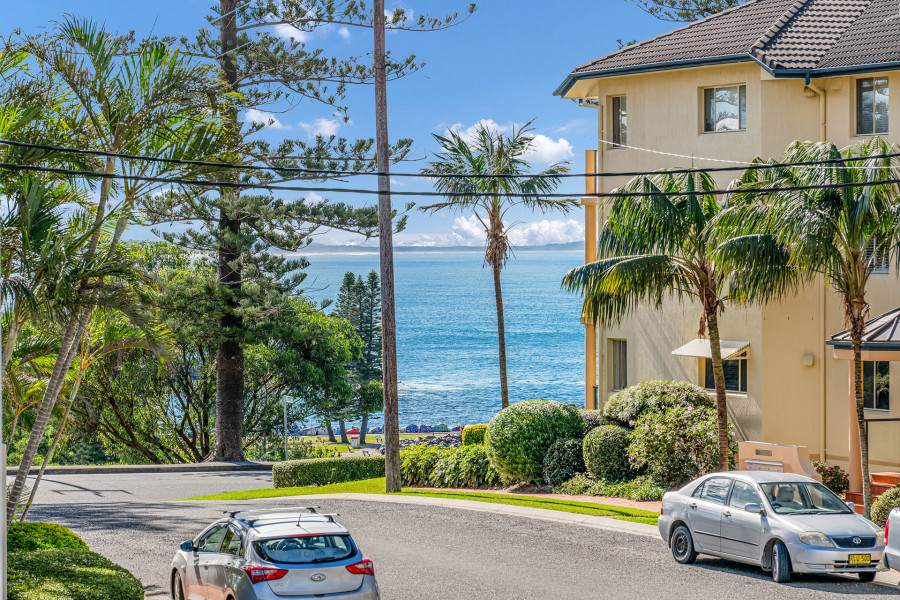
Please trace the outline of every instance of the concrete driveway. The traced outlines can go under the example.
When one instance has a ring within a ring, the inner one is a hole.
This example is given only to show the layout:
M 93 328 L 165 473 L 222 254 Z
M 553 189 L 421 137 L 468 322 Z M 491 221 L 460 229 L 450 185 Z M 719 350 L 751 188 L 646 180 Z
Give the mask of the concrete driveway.
M 657 598 L 726 599 L 774 599 L 872 598 L 897 595 L 897 589 L 835 577 L 801 577 L 788 586 L 777 586 L 759 570 L 714 559 L 701 559 L 695 566 L 676 565 L 661 539 L 514 516 L 419 505 L 338 499 L 316 502 L 332 513 L 337 511 L 363 551 L 373 560 L 385 600 L 458 598 L 491 600 L 572 599 L 648 600 Z M 83 536 L 92 548 L 130 569 L 145 585 L 148 598 L 160 598 L 168 594 L 168 565 L 177 543 L 192 537 L 227 508 L 258 506 L 263 503 L 173 502 L 174 497 L 261 487 L 266 474 L 227 473 L 191 477 L 187 474 L 64 476 L 53 477 L 41 491 L 32 514 L 34 520 L 50 520 L 64 524 Z M 269 500 L 267 506 L 288 506 L 298 503 L 294 500 Z

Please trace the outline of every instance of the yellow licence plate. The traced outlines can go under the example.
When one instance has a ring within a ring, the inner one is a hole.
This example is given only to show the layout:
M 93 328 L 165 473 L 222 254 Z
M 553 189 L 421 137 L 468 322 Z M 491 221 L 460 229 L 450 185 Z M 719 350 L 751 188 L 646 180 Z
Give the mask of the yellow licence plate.
M 871 563 L 871 554 L 851 554 L 849 556 L 848 563 L 851 565 L 867 565 Z

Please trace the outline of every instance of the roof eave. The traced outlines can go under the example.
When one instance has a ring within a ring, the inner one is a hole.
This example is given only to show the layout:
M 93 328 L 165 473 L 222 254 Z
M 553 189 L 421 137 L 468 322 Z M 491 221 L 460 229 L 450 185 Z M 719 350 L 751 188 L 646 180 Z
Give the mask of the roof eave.
M 887 342 L 883 343 L 879 342 L 861 342 L 861 351 L 900 351 L 900 342 Z M 831 346 L 838 350 L 852 350 L 852 342 L 849 340 L 827 340 L 825 344 Z

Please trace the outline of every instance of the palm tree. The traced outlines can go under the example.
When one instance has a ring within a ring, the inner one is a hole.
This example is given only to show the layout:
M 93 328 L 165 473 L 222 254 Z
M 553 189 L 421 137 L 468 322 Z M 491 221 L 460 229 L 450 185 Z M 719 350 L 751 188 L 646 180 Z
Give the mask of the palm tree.
M 739 303 L 764 302 L 787 291 L 794 283 L 784 266 L 787 255 L 772 236 L 748 235 L 722 239 L 716 225 L 716 218 L 722 210 L 713 179 L 706 173 L 673 174 L 661 172 L 657 175 L 637 177 L 615 192 L 627 195 L 614 198 L 608 219 L 599 234 L 597 261 L 570 270 L 563 279 L 565 289 L 584 295 L 583 317 L 610 326 L 619 324 L 641 304 L 660 310 L 667 299 L 700 302 L 699 336 L 709 336 L 717 406 L 719 467 L 722 471 L 729 468 L 729 435 L 726 392 L 720 342 L 719 319 L 729 301 Z
M 841 297 L 845 323 L 850 333 L 854 359 L 856 414 L 860 444 L 865 516 L 869 517 L 871 505 L 871 485 L 868 461 L 868 441 L 864 418 L 864 410 L 861 344 L 869 309 L 866 294 L 870 276 L 883 257 L 900 258 L 900 204 L 898 200 L 898 186 L 887 181 L 900 178 L 900 165 L 895 157 L 883 156 L 898 150 L 878 137 L 867 142 L 841 149 L 828 142 L 796 142 L 784 152 L 783 162 L 796 162 L 853 159 L 835 166 L 805 167 L 749 170 L 740 181 L 741 186 L 754 189 L 774 189 L 772 193 L 745 194 L 723 217 L 736 231 L 773 233 L 789 250 L 791 264 L 804 279 L 809 280 L 821 275 Z M 824 188 L 778 191 L 781 187 L 824 186 Z
M 505 330 L 501 282 L 501 272 L 509 257 L 511 250 L 508 234 L 513 225 L 504 222 L 508 211 L 518 206 L 546 213 L 555 209 L 566 213 L 577 204 L 575 200 L 544 197 L 556 189 L 563 174 L 569 171 L 566 163 L 556 163 L 541 172 L 528 176 L 530 165 L 526 159 L 534 141 L 529 123 L 521 127 L 514 127 L 510 135 L 506 136 L 480 123 L 471 142 L 452 130 L 448 136 L 433 135 L 443 150 L 423 172 L 433 176 L 435 189 L 448 197 L 447 201 L 420 208 L 431 213 L 447 208 L 461 212 L 472 211 L 486 234 L 485 263 L 492 268 L 497 316 L 501 394 L 501 407 L 506 408 L 509 404 L 507 377 Z

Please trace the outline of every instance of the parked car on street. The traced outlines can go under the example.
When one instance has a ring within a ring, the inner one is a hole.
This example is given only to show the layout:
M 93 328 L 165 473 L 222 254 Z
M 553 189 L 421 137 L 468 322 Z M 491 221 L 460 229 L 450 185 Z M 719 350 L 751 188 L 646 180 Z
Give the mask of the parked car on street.
M 856 573 L 861 581 L 872 581 L 878 571 L 885 570 L 882 558 L 885 547 L 885 532 L 875 524 L 859 515 L 825 486 L 810 478 L 793 474 L 756 471 L 736 471 L 710 474 L 693 481 L 681 489 L 664 495 L 658 530 L 670 547 L 676 561 L 683 564 L 692 564 L 700 553 L 760 566 L 770 572 L 777 583 L 789 582 L 792 573 Z
M 312 597 L 330 600 L 380 600 L 372 562 L 361 553 L 346 528 L 334 521 L 334 515 L 319 514 L 313 506 L 294 509 L 233 512 L 227 517 L 210 525 L 193 539 L 183 542 L 173 558 L 170 576 L 171 593 L 174 600 L 274 600 L 286 597 Z

